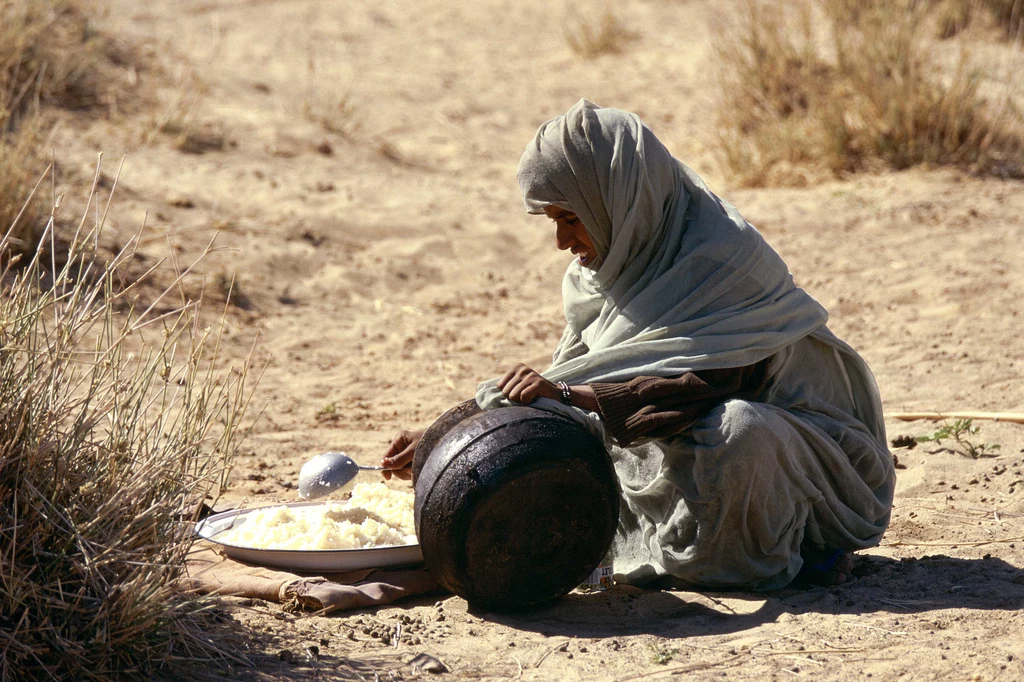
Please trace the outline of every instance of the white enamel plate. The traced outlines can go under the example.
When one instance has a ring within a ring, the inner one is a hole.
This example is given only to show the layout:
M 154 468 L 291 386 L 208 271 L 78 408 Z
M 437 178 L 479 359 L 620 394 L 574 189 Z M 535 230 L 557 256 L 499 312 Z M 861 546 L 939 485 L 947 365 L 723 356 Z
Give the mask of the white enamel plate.
M 225 554 L 233 559 L 252 564 L 288 570 L 327 572 L 337 572 L 369 568 L 393 567 L 418 563 L 423 560 L 419 544 L 378 547 L 365 549 L 297 550 L 276 550 L 248 548 L 224 543 L 217 539 L 217 535 L 245 522 L 247 514 L 261 508 L 251 508 L 224 512 L 213 515 L 196 524 L 196 531 L 199 536 L 221 546 Z M 302 507 L 323 504 L 320 502 L 287 503 L 287 507 Z

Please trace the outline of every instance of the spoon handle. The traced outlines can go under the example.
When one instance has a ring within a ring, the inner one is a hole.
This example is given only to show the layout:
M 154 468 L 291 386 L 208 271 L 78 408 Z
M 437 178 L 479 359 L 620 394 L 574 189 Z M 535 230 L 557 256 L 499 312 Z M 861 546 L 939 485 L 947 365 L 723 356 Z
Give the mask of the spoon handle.
M 361 470 L 365 470 L 380 471 L 385 470 L 385 467 L 379 466 L 364 466 L 360 465 L 358 468 Z

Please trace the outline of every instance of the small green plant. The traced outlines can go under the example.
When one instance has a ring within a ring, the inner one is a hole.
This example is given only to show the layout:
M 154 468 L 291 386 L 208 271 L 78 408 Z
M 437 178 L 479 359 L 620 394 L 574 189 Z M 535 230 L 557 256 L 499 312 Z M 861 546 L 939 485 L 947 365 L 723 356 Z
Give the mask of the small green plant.
M 663 648 L 657 645 L 652 644 L 650 647 L 653 653 L 653 663 L 661 665 L 666 665 L 673 660 L 674 655 L 678 653 L 678 649 Z
M 962 455 L 974 459 L 997 456 L 997 452 L 1000 448 L 1000 444 L 974 443 L 971 438 L 979 433 L 980 427 L 974 425 L 972 419 L 957 419 L 952 424 L 946 423 L 931 434 L 917 437 L 917 442 L 933 442 L 941 446 L 934 452 L 945 451 Z M 952 441 L 951 446 L 942 446 L 943 441 Z
M 315 421 L 319 423 L 336 423 L 341 417 L 337 403 L 332 401 L 327 403 L 317 410 L 315 417 Z

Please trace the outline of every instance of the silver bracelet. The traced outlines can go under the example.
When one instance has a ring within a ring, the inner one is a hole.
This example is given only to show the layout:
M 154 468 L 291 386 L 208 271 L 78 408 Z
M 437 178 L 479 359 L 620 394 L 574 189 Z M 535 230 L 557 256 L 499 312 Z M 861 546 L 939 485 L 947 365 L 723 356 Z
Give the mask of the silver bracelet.
M 567 405 L 572 405 L 572 395 L 571 390 L 568 384 L 564 381 L 560 381 L 556 383 L 560 389 L 561 393 L 561 402 Z

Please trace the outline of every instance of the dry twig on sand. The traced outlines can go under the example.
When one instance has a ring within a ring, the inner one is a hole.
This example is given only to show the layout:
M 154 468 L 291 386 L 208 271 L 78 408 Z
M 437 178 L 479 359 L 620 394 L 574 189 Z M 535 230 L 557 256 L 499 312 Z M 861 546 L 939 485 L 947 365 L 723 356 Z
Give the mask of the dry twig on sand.
M 1024 535 L 1014 537 L 984 541 L 975 541 L 951 542 L 947 543 L 941 542 L 924 542 L 902 541 L 896 541 L 889 543 L 884 543 L 879 546 L 886 547 L 948 547 L 952 548 L 961 547 L 979 547 L 994 544 L 1006 544 L 1024 541 Z
M 544 652 L 533 666 L 535 668 L 539 668 L 549 655 L 556 651 L 566 651 L 568 645 L 571 640 L 567 639 L 550 647 Z
M 749 652 L 745 651 L 720 661 L 713 662 L 697 663 L 674 667 L 619 679 L 616 682 L 630 682 L 634 680 L 644 679 L 660 675 L 678 675 L 736 663 L 740 659 L 748 656 Z
M 903 421 L 917 421 L 921 420 L 934 421 L 940 421 L 948 419 L 962 419 L 999 421 L 1024 424 L 1024 413 L 967 411 L 954 411 L 952 412 L 900 412 L 886 413 L 887 417 Z

